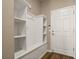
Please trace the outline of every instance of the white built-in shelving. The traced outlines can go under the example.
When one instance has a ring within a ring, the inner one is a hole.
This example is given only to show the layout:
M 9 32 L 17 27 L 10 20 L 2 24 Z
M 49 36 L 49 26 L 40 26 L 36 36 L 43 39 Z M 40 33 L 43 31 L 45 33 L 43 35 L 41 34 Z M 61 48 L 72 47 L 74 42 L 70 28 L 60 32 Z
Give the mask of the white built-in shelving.
M 26 47 L 26 22 L 27 24 L 26 19 L 27 9 L 28 5 L 26 1 L 24 0 L 14 0 L 14 37 L 15 41 L 14 39 L 15 43 L 15 49 L 14 58 L 17 59 L 19 59 L 17 58 L 21 56 L 21 54 L 22 54 L 27 50 Z
M 47 39 L 47 22 L 46 18 L 42 16 L 43 17 L 38 16 L 37 18 L 37 16 L 33 16 L 28 14 L 27 11 L 28 8 L 31 8 L 30 4 L 25 0 L 14 0 L 14 36 L 15 46 L 14 59 L 18 59 L 23 56 L 27 53 L 28 53 L 33 50 L 39 47 L 44 44 L 46 44 L 42 42 L 45 42 Z
M 14 18 L 14 33 L 15 45 L 15 54 L 17 53 L 21 53 L 19 52 L 26 50 L 26 21 L 24 19 L 18 18 Z

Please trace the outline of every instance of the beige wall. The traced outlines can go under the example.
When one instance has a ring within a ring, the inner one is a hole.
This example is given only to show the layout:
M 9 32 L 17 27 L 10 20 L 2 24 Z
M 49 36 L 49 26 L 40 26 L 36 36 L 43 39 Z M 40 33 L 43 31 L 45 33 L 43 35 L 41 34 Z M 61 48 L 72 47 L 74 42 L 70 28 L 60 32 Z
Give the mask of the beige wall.
M 40 13 L 40 4 L 39 0 L 25 0 L 29 2 L 29 5 L 30 3 L 32 8 L 30 10 L 32 11 L 30 12 L 36 15 L 39 15 Z
M 41 14 L 43 14 L 47 16 L 48 24 L 50 24 L 50 11 L 55 9 L 60 8 L 67 6 L 74 5 L 75 4 L 75 0 L 46 0 L 42 2 L 41 3 Z M 49 42 L 48 47 L 49 49 L 50 47 L 50 32 L 48 32 L 48 44 Z
M 3 47 L 2 52 L 2 59 L 14 59 L 14 45 L 13 32 L 13 3 L 14 5 L 13 0 L 2 0 L 3 2 L 3 6 L 2 10 L 3 8 L 2 15 L 2 19 L 3 17 L 2 22 L 3 20 L 2 24 L 3 22 L 2 26 L 3 24 L 2 31 L 2 45 L 3 43 L 2 49 Z

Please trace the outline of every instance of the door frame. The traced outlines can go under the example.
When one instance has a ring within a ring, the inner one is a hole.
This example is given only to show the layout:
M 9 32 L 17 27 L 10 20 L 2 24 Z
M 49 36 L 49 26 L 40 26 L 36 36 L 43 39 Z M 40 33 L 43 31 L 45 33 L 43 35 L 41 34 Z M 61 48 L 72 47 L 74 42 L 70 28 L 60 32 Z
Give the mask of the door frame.
M 73 53 L 73 57 L 76 58 L 76 29 L 74 35 L 75 35 L 74 44 L 74 48 L 73 46 L 74 49 Z M 52 40 L 52 29 L 53 28 L 51 28 L 50 29 L 50 48 L 52 52 L 58 52 L 53 50 L 52 49 L 52 44 L 51 46 Z M 75 8 L 76 10 L 75 5 L 73 5 L 71 6 L 63 7 L 66 8 L 73 7 L 74 13 L 75 16 Z M 75 21 L 75 30 L 76 28 L 76 19 Z M 52 12 L 55 10 L 53 10 L 49 13 L 52 14 Z M 67 55 L 67 54 L 62 53 L 62 54 Z M 51 26 L 52 27 L 52 23 L 51 21 L 51 25 Z M 59 8 L 62 9 L 64 8 Z M 49 19 L 51 20 L 51 18 Z M 57 9 L 56 8 L 56 10 L 57 10 Z M 50 15 L 50 17 L 51 17 L 51 16 Z M 59 53 L 60 53 L 60 52 L 59 51 Z

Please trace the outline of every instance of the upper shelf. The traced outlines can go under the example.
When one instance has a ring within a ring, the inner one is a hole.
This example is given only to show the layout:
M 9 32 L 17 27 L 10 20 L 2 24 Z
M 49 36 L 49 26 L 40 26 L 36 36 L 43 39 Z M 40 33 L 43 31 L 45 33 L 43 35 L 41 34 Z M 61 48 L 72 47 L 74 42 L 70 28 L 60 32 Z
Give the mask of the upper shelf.
M 22 22 L 20 21 L 25 22 L 26 20 L 27 19 L 23 19 L 21 18 L 16 17 L 14 18 L 16 22 Z
M 17 35 L 19 36 L 14 36 L 14 38 L 19 38 L 26 37 L 26 35 Z
M 26 0 L 14 0 L 14 17 L 23 18 L 21 19 L 26 19 L 27 9 L 32 7 L 31 6 Z

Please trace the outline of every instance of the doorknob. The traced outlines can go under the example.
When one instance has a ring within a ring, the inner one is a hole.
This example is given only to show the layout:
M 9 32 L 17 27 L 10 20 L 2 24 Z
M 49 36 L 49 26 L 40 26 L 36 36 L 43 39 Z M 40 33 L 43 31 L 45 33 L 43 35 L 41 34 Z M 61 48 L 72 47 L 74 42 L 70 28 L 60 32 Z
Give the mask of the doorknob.
M 54 32 L 53 30 L 52 32 Z

